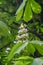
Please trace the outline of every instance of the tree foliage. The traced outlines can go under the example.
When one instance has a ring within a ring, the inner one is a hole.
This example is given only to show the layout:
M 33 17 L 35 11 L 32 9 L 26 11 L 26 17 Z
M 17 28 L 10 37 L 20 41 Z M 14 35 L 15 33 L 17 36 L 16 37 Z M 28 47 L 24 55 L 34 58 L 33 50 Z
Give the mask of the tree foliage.
M 0 0 L 0 65 L 37 65 L 35 64 L 39 65 L 43 65 L 43 0 Z

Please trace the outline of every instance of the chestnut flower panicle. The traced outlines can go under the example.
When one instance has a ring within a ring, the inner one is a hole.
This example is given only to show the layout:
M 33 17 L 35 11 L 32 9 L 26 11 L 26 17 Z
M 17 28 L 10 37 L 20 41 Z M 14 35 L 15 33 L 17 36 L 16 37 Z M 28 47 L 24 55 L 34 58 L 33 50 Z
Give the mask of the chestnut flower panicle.
M 16 38 L 17 42 L 23 42 L 23 43 L 27 41 L 29 36 L 28 35 L 28 31 L 26 27 L 26 24 L 23 24 L 23 22 L 19 28 L 18 34 Z

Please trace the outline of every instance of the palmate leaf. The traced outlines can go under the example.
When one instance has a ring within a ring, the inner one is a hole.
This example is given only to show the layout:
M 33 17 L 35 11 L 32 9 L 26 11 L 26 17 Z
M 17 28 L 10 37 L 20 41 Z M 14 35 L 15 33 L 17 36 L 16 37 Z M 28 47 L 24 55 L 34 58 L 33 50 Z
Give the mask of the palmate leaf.
M 29 0 L 28 1 L 25 8 L 24 15 L 23 17 L 24 21 L 28 22 L 29 21 L 32 19 L 32 12 L 31 7 L 29 1 Z
M 31 0 L 31 7 L 34 13 L 35 13 L 39 14 L 41 11 L 41 7 L 38 3 L 33 0 Z
M 33 59 L 33 61 L 29 64 L 32 65 L 42 65 L 43 64 L 43 60 L 39 58 L 35 58 L 37 59 Z
M 27 46 L 28 46 L 28 44 L 41 44 L 42 42 L 43 45 L 43 42 L 39 41 L 29 41 L 29 43 L 27 41 L 25 44 L 21 43 L 19 43 L 15 45 L 14 46 L 11 51 L 8 57 L 7 58 L 8 63 L 14 56 L 15 54 L 20 52 L 22 50 Z M 40 43 L 40 42 L 41 42 L 41 43 Z

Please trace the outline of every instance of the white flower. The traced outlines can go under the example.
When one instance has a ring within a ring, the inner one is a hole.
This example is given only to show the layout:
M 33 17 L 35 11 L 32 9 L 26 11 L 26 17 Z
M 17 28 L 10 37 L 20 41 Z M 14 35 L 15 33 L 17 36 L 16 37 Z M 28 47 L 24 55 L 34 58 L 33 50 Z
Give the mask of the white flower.
M 28 33 L 27 33 L 24 35 L 28 37 Z
M 19 40 L 16 42 L 19 43 L 23 41 Z
M 28 33 L 25 34 L 19 35 L 18 36 L 19 40 L 20 39 L 24 37 L 28 37 Z
M 7 32 L 12 33 L 10 31 Z
M 26 23 L 25 25 L 24 23 L 24 27 L 27 27 Z
M 23 24 L 23 22 L 19 28 L 20 28 L 20 29 L 24 27 Z
M 17 43 L 17 41 L 14 41 L 14 43 Z
M 9 53 L 9 51 L 4 51 L 7 53 Z
M 5 49 L 8 50 L 12 50 L 9 48 Z
M 27 32 L 27 29 L 24 28 L 20 30 L 19 29 L 18 33 L 22 33 L 25 32 L 23 33 Z

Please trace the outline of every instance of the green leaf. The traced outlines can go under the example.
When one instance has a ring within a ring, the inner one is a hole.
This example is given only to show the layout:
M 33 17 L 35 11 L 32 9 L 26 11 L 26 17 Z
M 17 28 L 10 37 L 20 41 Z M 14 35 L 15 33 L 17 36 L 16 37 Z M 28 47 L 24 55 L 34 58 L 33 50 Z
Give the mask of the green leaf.
M 31 7 L 34 13 L 35 13 L 39 14 L 41 11 L 41 7 L 38 3 L 33 0 L 31 2 Z
M 16 13 L 16 15 L 23 9 L 27 0 L 23 0 L 23 1 L 18 9 Z
M 14 65 L 24 65 L 24 63 L 20 61 L 17 61 L 17 63 L 16 61 Z
M 8 62 L 13 58 L 16 53 L 18 53 L 26 47 L 28 43 L 23 43 L 25 44 L 21 43 L 17 43 L 16 46 L 15 44 L 11 51 L 8 57 L 7 58 L 7 62 Z
M 9 44 L 10 40 L 9 41 L 9 37 L 5 37 L 5 35 L 3 39 L 0 39 L 0 48 L 2 48 L 8 44 Z
M 15 53 L 22 44 L 23 43 L 19 43 L 15 45 L 14 45 L 8 57 L 7 58 L 7 62 L 9 62 L 13 57 Z
M 43 64 L 43 60 L 39 58 L 37 58 L 33 60 L 30 65 L 42 65 Z
M 19 21 L 21 18 L 23 13 L 23 9 L 27 0 L 23 0 L 22 4 L 21 4 L 16 13 L 16 21 Z
M 19 21 L 21 19 L 23 12 L 23 8 L 21 11 L 20 10 L 16 16 L 16 21 Z
M 38 44 L 35 45 L 35 46 L 38 51 L 42 56 L 43 54 L 43 45 L 41 46 Z
M 17 59 L 15 60 L 19 60 L 15 62 L 15 65 L 28 65 L 30 63 L 32 63 L 30 62 L 34 59 L 32 57 L 26 56 L 22 56 Z
M 27 22 L 30 21 L 32 18 L 32 13 L 29 1 L 28 1 L 26 5 L 26 6 L 23 19 L 25 19 L 23 20 Z
M 9 34 L 9 29 L 5 23 L 1 21 L 0 22 L 0 35 L 9 36 L 10 32 Z
M 43 41 L 37 40 L 33 40 L 35 41 L 29 41 L 29 43 L 33 44 L 37 44 L 42 45 L 43 43 Z
M 32 61 L 33 59 L 33 58 L 28 56 L 22 56 L 18 58 L 18 60 L 22 60 L 27 61 L 25 60 Z
M 40 28 L 40 29 L 43 34 L 43 27 Z
M 16 53 L 20 53 L 21 50 L 25 50 L 24 49 L 28 44 L 28 42 L 24 42 L 26 43 L 22 44 L 22 46 L 20 46 L 16 52 Z
M 32 44 L 28 44 L 26 47 L 27 52 L 30 54 L 34 55 L 35 49 L 33 45 Z

